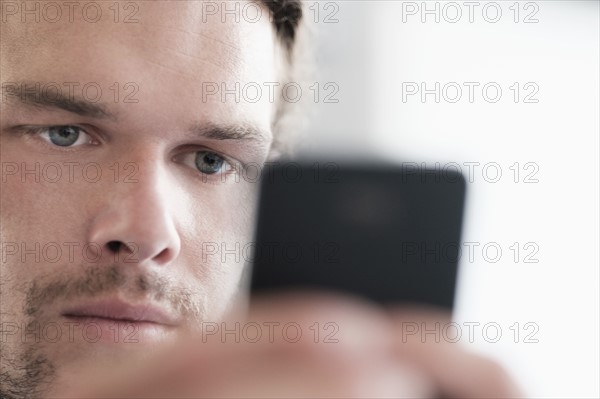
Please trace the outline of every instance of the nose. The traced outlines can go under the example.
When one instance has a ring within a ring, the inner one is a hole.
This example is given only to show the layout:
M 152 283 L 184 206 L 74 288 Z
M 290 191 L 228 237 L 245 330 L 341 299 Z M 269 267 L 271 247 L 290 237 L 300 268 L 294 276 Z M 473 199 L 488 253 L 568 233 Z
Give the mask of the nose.
M 137 163 L 139 176 L 132 181 L 113 183 L 103 188 L 101 205 L 92 219 L 87 239 L 97 248 L 101 248 L 103 259 L 105 254 L 111 255 L 111 261 L 117 261 L 121 263 L 152 263 L 158 265 L 165 265 L 177 258 L 181 247 L 181 240 L 172 214 L 176 205 L 169 186 L 169 181 L 163 168 L 155 163 Z

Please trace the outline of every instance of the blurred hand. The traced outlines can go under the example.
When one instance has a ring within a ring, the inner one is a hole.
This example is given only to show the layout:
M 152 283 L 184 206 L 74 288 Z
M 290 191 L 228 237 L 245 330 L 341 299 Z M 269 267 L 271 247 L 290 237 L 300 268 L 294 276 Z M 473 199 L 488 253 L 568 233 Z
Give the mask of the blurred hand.
M 448 315 L 431 309 L 409 308 L 384 309 L 350 298 L 326 294 L 308 294 L 294 293 L 267 297 L 254 304 L 246 321 L 248 339 L 241 338 L 238 344 L 234 332 L 223 336 L 221 332 L 190 335 L 173 346 L 160 348 L 143 362 L 133 362 L 99 374 L 98 370 L 82 371 L 80 384 L 68 393 L 74 397 L 357 397 L 400 397 L 421 398 L 444 397 L 479 398 L 506 398 L 523 396 L 497 363 L 465 351 L 454 343 L 423 340 L 420 334 L 404 335 L 403 323 L 409 322 L 434 328 L 434 323 L 448 322 Z M 287 323 L 297 323 L 284 334 L 281 329 Z M 227 330 L 233 331 L 235 321 L 226 321 Z M 258 327 L 263 325 L 260 339 L 255 343 Z

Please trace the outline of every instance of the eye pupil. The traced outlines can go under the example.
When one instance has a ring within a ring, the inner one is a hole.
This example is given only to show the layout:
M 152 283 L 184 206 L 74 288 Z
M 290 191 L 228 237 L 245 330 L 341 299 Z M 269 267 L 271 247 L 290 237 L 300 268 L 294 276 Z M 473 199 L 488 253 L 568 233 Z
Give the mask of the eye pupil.
M 205 151 L 200 151 L 196 153 L 196 158 L 195 162 L 197 167 L 200 172 L 207 174 L 214 174 L 220 171 L 224 162 L 224 159 L 214 153 Z
M 80 135 L 79 129 L 71 126 L 59 126 L 57 127 L 53 127 L 49 129 L 49 137 L 52 143 L 59 146 L 70 146 L 77 142 Z

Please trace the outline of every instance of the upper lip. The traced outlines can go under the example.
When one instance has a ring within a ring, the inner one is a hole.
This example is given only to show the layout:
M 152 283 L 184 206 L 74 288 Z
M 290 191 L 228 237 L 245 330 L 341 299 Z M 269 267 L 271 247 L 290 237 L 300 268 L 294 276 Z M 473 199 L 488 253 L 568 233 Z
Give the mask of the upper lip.
M 140 322 L 145 322 L 166 325 L 173 325 L 177 324 L 177 318 L 169 311 L 151 303 L 131 304 L 118 299 L 108 299 L 106 300 L 99 300 L 74 306 L 67 309 L 61 314 L 64 316 L 71 317 L 101 318 L 121 321 Z

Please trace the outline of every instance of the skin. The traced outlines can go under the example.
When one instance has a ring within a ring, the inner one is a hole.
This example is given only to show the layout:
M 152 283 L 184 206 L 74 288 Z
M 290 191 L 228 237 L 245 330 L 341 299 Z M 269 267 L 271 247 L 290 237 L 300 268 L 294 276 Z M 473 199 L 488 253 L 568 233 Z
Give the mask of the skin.
M 2 26 L 2 83 L 25 82 L 56 82 L 63 87 L 65 82 L 93 82 L 101 87 L 103 95 L 97 103 L 107 115 L 84 116 L 54 107 L 40 107 L 21 103 L 16 95 L 8 95 L 2 105 L 1 154 L 3 164 L 17 164 L 21 170 L 43 170 L 51 161 L 61 166 L 63 178 L 56 180 L 48 174 L 22 179 L 20 173 L 7 177 L 2 186 L 2 243 L 25 243 L 27 249 L 58 242 L 64 255 L 55 264 L 47 261 L 53 255 L 21 259 L 20 253 L 8 257 L 2 265 L 2 321 L 22 327 L 35 320 L 43 325 L 58 321 L 68 342 L 68 329 L 61 313 L 71 304 L 94 298 L 116 297 L 132 303 L 153 303 L 175 314 L 177 328 L 164 329 L 165 338 L 171 339 L 182 327 L 191 328 L 201 320 L 219 320 L 238 291 L 245 261 L 229 255 L 223 264 L 219 253 L 209 256 L 201 254 L 205 242 L 231 249 L 250 241 L 256 184 L 241 179 L 227 166 L 214 175 L 202 174 L 193 163 L 199 150 L 215 151 L 237 168 L 242 163 L 262 164 L 267 158 L 272 138 L 271 128 L 273 105 L 266 97 L 254 104 L 213 99 L 203 101 L 202 82 L 253 82 L 276 81 L 275 38 L 267 18 L 258 23 L 221 23 L 215 18 L 202 25 L 200 2 L 183 2 L 174 7 L 168 2 L 141 2 L 138 24 L 115 24 L 109 19 L 92 24 L 80 18 L 71 23 L 66 18 L 57 24 L 23 23 L 14 17 Z M 138 351 L 143 344 L 109 348 L 89 344 L 76 331 L 74 343 L 35 345 L 36 356 L 44 356 L 59 377 L 78 369 L 82 364 L 122 356 L 129 351 Z M 47 125 L 81 125 L 81 142 L 67 148 L 50 143 Z M 255 132 L 244 139 L 213 139 L 205 137 L 204 131 L 216 125 Z M 18 333 L 3 348 L 3 370 L 9 369 L 7 358 L 17 362 L 32 345 L 23 345 Z M 122 89 L 130 81 L 140 89 L 134 96 L 138 103 L 125 103 L 125 96 L 134 91 Z M 96 168 L 84 176 L 83 167 L 90 162 L 100 166 L 103 177 L 95 183 Z M 172 294 L 171 298 L 156 298 L 160 292 L 186 292 L 186 300 Z M 78 288 L 94 281 L 98 283 L 91 293 L 77 293 Z M 122 101 L 114 102 L 113 82 L 120 84 Z M 109 242 L 134 243 L 114 250 Z M 74 99 L 86 101 L 81 90 L 74 90 Z M 78 243 L 71 257 L 65 243 Z M 76 162 L 71 179 L 66 162 Z M 146 279 L 146 290 L 138 289 L 139 278 Z M 115 162 L 119 162 L 120 175 L 115 184 Z M 32 126 L 33 134 L 25 134 L 20 126 Z M 83 249 L 85 243 L 96 243 L 87 254 Z M 59 293 L 50 290 L 58 284 L 64 284 Z M 118 274 L 120 287 L 109 273 Z
M 125 396 L 356 396 L 430 396 L 441 390 L 457 396 L 515 396 L 519 395 L 502 371 L 489 362 L 452 347 L 397 343 L 398 321 L 406 311 L 383 311 L 352 299 L 305 294 L 269 298 L 251 308 L 248 318 L 259 321 L 296 321 L 306 329 L 315 322 L 336 322 L 340 329 L 339 345 L 317 345 L 307 338 L 294 345 L 281 341 L 233 344 L 216 338 L 199 343 L 206 321 L 239 320 L 248 301 L 243 278 L 247 260 L 243 252 L 223 258 L 214 248 L 242 248 L 251 241 L 257 187 L 253 180 L 243 178 L 244 164 L 260 165 L 269 159 L 276 105 L 265 95 L 256 102 L 220 101 L 219 97 L 203 98 L 203 83 L 278 82 L 282 55 L 268 17 L 257 22 L 221 23 L 218 18 L 202 22 L 202 2 L 139 2 L 139 24 L 115 23 L 108 18 L 95 23 L 85 22 L 77 12 L 73 23 L 64 18 L 57 23 L 22 23 L 18 16 L 1 25 L 2 85 L 79 82 L 70 108 L 28 103 L 4 89 L 0 119 L 2 175 L 0 237 L 3 244 L 0 299 L 2 322 L 1 390 L 4 395 L 70 397 Z M 107 300 L 160 309 L 170 317 L 158 323 L 108 323 L 100 319 L 102 340 L 91 343 L 88 319 L 78 317 L 72 307 Z M 80 128 L 77 144 L 67 148 L 54 144 L 48 126 L 74 126 Z M 213 175 L 201 172 L 195 162 L 198 151 L 224 158 L 225 166 Z M 102 88 L 100 101 L 86 105 L 80 88 L 90 81 Z M 438 320 L 447 316 L 418 310 L 407 319 Z M 61 257 L 35 248 L 52 243 L 62 249 Z M 474 373 L 486 376 L 482 383 L 471 385 L 467 378 Z M 44 168 L 51 163 L 60 167 L 62 178 L 54 179 L 57 171 Z M 124 100 L 136 87 L 135 104 Z M 46 329 L 49 324 L 60 330 L 60 337 Z M 20 174 L 39 167 L 38 176 Z M 117 102 L 113 88 L 116 81 L 120 89 Z M 103 176 L 94 182 L 98 167 Z M 92 162 L 95 170 L 82 170 Z M 33 248 L 39 258 L 25 251 Z

